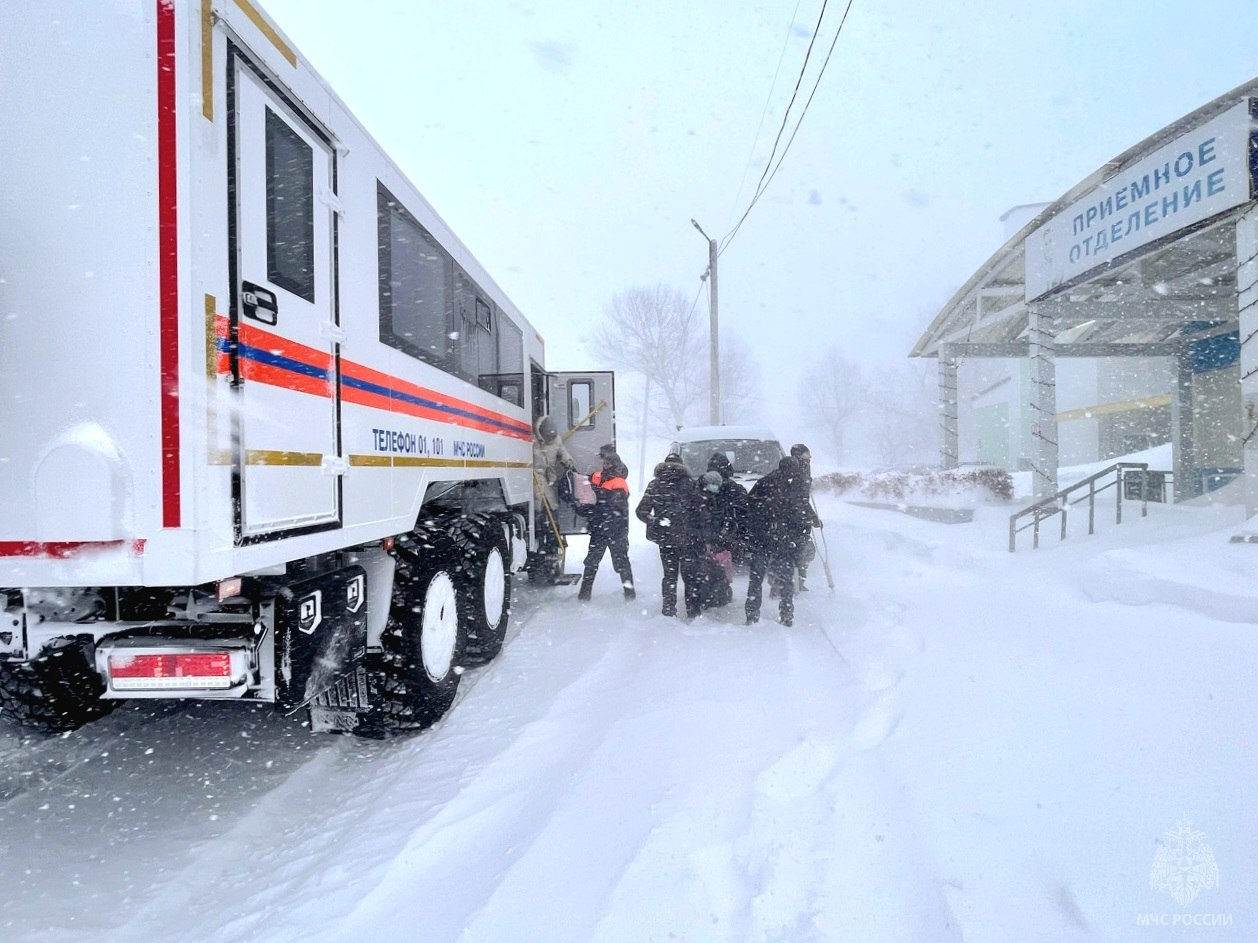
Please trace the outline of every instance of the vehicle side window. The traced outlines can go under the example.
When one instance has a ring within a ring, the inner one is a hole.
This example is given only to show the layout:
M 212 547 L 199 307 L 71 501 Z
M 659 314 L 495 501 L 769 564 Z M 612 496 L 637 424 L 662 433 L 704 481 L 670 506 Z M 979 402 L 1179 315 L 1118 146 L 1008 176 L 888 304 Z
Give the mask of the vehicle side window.
M 474 382 L 479 379 L 479 350 L 482 340 L 476 317 L 476 311 L 479 300 L 474 285 L 464 273 L 460 272 L 456 274 L 456 305 L 458 313 L 454 327 L 455 333 L 453 339 L 458 353 L 457 360 L 458 371 L 461 376 Z
M 489 388 L 499 396 L 517 406 L 524 406 L 524 355 L 523 336 L 520 328 L 500 311 L 496 315 L 498 371 L 494 378 L 495 383 Z
M 267 107 L 265 120 L 266 232 L 268 281 L 310 302 L 315 302 L 314 267 L 314 149 L 279 115 Z
M 569 401 L 570 407 L 569 418 L 570 426 L 584 428 L 593 428 L 596 422 L 596 418 L 592 411 L 594 407 L 593 396 L 593 382 L 586 380 L 575 380 L 569 383 Z
M 380 330 L 384 343 L 452 372 L 458 372 L 451 358 L 451 320 L 450 289 L 452 262 L 436 241 L 392 196 L 384 187 L 380 186 L 378 193 Z
M 522 331 L 488 300 L 487 293 L 459 267 L 437 241 L 382 184 L 378 184 L 378 208 L 380 341 L 470 382 L 518 406 L 524 406 L 524 348 Z

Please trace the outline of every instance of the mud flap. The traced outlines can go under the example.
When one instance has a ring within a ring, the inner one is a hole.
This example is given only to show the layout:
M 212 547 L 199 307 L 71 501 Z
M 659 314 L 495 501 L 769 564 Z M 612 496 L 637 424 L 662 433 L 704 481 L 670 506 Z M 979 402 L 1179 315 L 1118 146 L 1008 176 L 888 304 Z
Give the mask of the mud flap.
M 367 634 L 367 577 L 363 567 L 349 566 L 337 571 L 292 584 L 279 592 L 276 598 L 276 707 L 287 713 L 299 710 L 346 679 L 354 677 L 365 658 Z

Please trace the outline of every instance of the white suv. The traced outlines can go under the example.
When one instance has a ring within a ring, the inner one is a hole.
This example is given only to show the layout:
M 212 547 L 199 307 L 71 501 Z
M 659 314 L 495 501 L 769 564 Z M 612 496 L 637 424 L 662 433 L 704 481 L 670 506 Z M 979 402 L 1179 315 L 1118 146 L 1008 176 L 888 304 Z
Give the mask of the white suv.
M 707 471 L 710 458 L 716 452 L 724 454 L 732 464 L 736 479 L 747 487 L 776 468 L 784 452 L 775 435 L 765 427 L 724 425 L 720 426 L 689 427 L 679 431 L 670 446 L 670 451 L 678 453 L 689 470 L 696 477 Z

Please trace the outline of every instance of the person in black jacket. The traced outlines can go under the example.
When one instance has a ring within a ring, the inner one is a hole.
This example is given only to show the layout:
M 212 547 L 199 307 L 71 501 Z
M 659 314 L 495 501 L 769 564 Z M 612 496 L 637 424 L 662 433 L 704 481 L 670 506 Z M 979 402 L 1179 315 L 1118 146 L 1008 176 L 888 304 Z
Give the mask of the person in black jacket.
M 708 463 L 708 474 L 715 472 L 720 475 L 720 486 L 713 502 L 715 530 L 714 540 L 708 541 L 715 545 L 715 549 L 730 551 L 735 562 L 741 562 L 744 554 L 747 537 L 748 493 L 746 488 L 734 479 L 732 466 L 728 458 L 722 453 L 713 453 Z
M 702 536 L 699 530 L 699 496 L 691 474 L 677 453 L 669 453 L 663 462 L 655 467 L 653 480 L 648 484 L 636 509 L 637 517 L 646 523 L 646 537 L 658 545 L 663 569 L 662 588 L 662 613 L 666 616 L 676 616 L 677 584 L 683 560 L 692 559 L 702 549 Z M 688 582 L 684 587 L 687 615 L 698 615 L 699 607 L 696 591 Z
M 598 568 L 605 552 L 610 549 L 613 567 L 621 579 L 625 600 L 632 600 L 636 596 L 628 549 L 629 490 L 627 480 L 628 469 L 616 452 L 599 450 L 602 457 L 602 468 L 591 476 L 590 482 L 596 497 L 595 505 L 589 506 L 587 530 L 590 536 L 589 550 L 584 562 L 584 571 L 578 597 L 582 601 L 589 601 Z
M 778 468 L 762 478 L 754 485 L 749 495 L 749 519 L 750 571 L 745 611 L 748 626 L 759 621 L 763 583 L 766 573 L 772 574 L 779 584 L 779 611 L 781 624 L 789 626 L 793 623 L 794 571 L 800 547 L 809 534 L 811 523 L 810 509 L 801 487 L 801 469 L 799 460 L 787 455 L 780 460 Z
M 806 445 L 799 443 L 791 447 L 790 454 L 799 461 L 801 471 L 799 484 L 806 503 L 811 528 L 819 528 L 823 526 L 811 497 L 812 478 L 811 473 L 811 453 Z M 806 581 L 809 564 L 816 557 L 816 546 L 810 531 L 799 549 L 797 558 L 798 578 L 798 591 L 802 592 L 807 591 Z
M 696 599 L 700 610 L 721 607 L 727 604 L 732 596 L 731 584 L 733 569 L 730 549 L 738 524 L 735 507 L 721 494 L 723 482 L 719 473 L 710 470 L 700 477 L 697 485 L 700 498 L 699 528 L 702 542 L 702 552 L 689 561 L 682 561 L 682 575 L 688 590 L 693 583 L 697 589 Z
M 727 523 L 727 530 L 721 535 L 720 548 L 730 550 L 732 564 L 741 565 L 747 560 L 747 534 L 748 490 L 734 478 L 734 471 L 731 461 L 724 452 L 714 452 L 707 463 L 708 472 L 716 472 L 721 476 L 722 484 L 719 492 L 723 518 Z

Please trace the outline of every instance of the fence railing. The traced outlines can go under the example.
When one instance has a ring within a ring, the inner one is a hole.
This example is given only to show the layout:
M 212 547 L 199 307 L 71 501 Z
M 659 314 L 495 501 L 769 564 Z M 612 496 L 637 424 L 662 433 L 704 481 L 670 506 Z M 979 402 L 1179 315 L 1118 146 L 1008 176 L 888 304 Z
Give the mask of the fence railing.
M 1166 481 L 1171 473 L 1149 470 L 1147 463 L 1118 462 L 1012 515 L 1009 526 L 1009 551 L 1016 551 L 1017 534 L 1031 528 L 1033 535 L 1033 548 L 1038 548 L 1041 523 L 1055 516 L 1060 516 L 1060 539 L 1066 539 L 1070 508 L 1086 501 L 1088 506 L 1088 535 L 1094 534 L 1098 496 L 1110 489 L 1114 489 L 1115 522 L 1121 525 L 1125 492 L 1128 501 L 1139 502 L 1142 517 L 1147 516 L 1148 500 L 1164 500 Z

